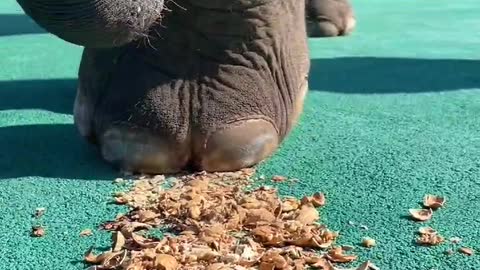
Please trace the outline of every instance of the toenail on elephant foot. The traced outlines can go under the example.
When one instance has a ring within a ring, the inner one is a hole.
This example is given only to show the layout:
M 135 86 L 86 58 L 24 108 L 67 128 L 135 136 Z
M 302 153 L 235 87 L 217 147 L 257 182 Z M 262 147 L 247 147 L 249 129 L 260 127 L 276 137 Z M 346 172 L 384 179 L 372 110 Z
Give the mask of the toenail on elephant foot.
M 354 17 L 350 17 L 347 19 L 346 28 L 344 32 L 344 35 L 347 35 L 353 32 L 356 27 L 356 18 Z
M 279 135 L 273 124 L 267 121 L 259 119 L 247 120 L 235 123 L 223 129 L 216 131 L 210 135 L 207 139 L 203 153 L 201 153 L 201 158 L 200 165 L 203 170 L 208 171 L 232 171 L 252 166 L 258 163 L 268 157 L 277 149 L 279 142 Z
M 339 31 L 338 27 L 331 22 L 327 21 L 309 21 L 307 27 L 308 35 L 311 37 L 334 37 L 340 35 L 340 31 Z
M 158 174 L 176 173 L 182 170 L 188 162 L 190 154 L 186 144 L 180 145 L 170 142 L 164 139 L 160 136 L 156 136 L 146 132 L 131 129 L 121 128 L 111 128 L 105 132 L 101 138 L 100 145 L 103 158 L 107 161 L 127 171 L 143 173 Z

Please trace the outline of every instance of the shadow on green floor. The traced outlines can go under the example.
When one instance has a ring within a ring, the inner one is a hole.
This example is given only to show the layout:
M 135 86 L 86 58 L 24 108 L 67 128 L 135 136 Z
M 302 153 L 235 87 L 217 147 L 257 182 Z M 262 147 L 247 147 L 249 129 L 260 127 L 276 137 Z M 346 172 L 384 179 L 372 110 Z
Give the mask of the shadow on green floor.
M 0 14 L 0 36 L 18 35 L 27 34 L 40 34 L 47 32 L 39 26 L 32 20 L 27 16 L 23 14 Z
M 74 125 L 68 124 L 46 124 L 44 125 L 31 125 L 4 127 L 0 128 L 0 180 L 13 178 L 33 176 L 44 177 L 70 179 L 99 180 L 105 179 L 110 180 L 116 176 L 117 171 L 101 159 L 100 155 L 94 146 L 87 143 L 84 139 L 80 137 Z
M 322 91 L 358 94 L 376 94 L 433 92 L 480 88 L 480 60 L 446 59 L 431 59 L 397 58 L 357 57 L 341 57 L 338 58 L 312 59 L 309 85 L 310 89 Z
M 55 79 L 53 80 L 36 80 L 4 81 L 0 81 L 0 110 L 31 109 L 39 109 L 46 110 L 58 113 L 71 114 L 73 113 L 73 106 L 76 90 L 76 80 L 72 79 Z

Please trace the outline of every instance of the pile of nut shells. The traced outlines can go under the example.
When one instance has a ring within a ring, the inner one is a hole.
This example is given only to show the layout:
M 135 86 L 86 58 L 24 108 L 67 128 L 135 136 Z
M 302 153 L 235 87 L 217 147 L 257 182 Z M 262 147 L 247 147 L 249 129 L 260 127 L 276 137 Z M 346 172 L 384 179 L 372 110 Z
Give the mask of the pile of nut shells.
M 91 265 L 91 269 L 156 270 L 190 269 L 225 270 L 259 269 L 263 270 L 284 269 L 325 269 L 330 270 L 341 269 L 338 264 L 354 262 L 358 257 L 346 249 L 335 244 L 339 233 L 330 230 L 319 222 L 320 216 L 317 208 L 323 206 L 326 202 L 325 196 L 319 192 L 299 199 L 291 197 L 280 197 L 276 189 L 265 186 L 254 187 L 252 177 L 254 172 L 251 168 L 236 172 L 224 173 L 201 173 L 178 177 L 171 181 L 160 176 L 138 180 L 128 192 L 115 194 L 115 202 L 130 206 L 130 211 L 103 225 L 104 229 L 112 231 L 112 248 L 103 254 L 96 254 L 90 249 L 85 256 L 85 261 Z M 377 269 L 371 262 L 367 261 L 354 268 L 360 270 Z M 161 228 L 164 232 L 163 237 L 149 236 L 148 232 L 155 228 Z M 163 187 L 168 182 L 170 188 Z

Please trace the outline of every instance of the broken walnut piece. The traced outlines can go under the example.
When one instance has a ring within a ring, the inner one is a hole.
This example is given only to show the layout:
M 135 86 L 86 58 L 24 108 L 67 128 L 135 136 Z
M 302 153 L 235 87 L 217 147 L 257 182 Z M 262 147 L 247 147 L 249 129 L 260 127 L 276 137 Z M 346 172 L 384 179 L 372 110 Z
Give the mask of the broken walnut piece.
M 463 247 L 459 248 L 458 252 L 459 250 L 459 252 L 469 256 L 473 255 L 474 252 L 473 249 L 466 247 Z
M 433 211 L 430 209 L 410 209 L 409 211 L 412 218 L 418 221 L 425 221 L 430 220 L 433 214 Z
M 376 242 L 375 239 L 368 237 L 364 237 L 362 240 L 362 244 L 363 246 L 368 248 L 376 246 Z
M 101 269 L 115 269 L 119 267 L 124 261 L 127 255 L 127 250 L 119 251 L 116 252 L 110 251 L 105 252 L 98 255 L 93 254 L 93 247 L 91 247 L 84 256 L 84 261 L 89 264 L 100 265 L 101 265 Z
M 36 218 L 40 218 L 45 213 L 46 209 L 47 208 L 41 207 L 39 209 L 38 207 L 35 211 L 34 217 Z
M 420 227 L 418 231 L 421 234 L 437 234 L 437 231 L 434 229 L 430 227 Z
M 423 205 L 428 208 L 435 210 L 439 208 L 444 206 L 446 200 L 444 197 L 428 194 L 424 197 Z
M 301 204 L 304 205 L 311 204 L 315 207 L 320 207 L 325 205 L 326 203 L 325 195 L 323 193 L 317 192 L 310 196 L 304 196 L 301 200 Z
M 45 229 L 41 226 L 36 226 L 32 227 L 32 229 L 31 236 L 36 237 L 43 237 L 45 234 Z
M 319 216 L 318 209 L 314 208 L 312 204 L 306 204 L 302 206 L 301 207 L 296 217 L 296 220 L 302 224 L 306 225 L 310 225 L 316 221 L 320 218 Z
M 417 243 L 423 245 L 429 245 L 431 246 L 438 245 L 444 242 L 444 237 L 438 234 L 423 234 L 417 239 Z
M 85 229 L 80 232 L 80 236 L 85 237 L 93 235 L 93 233 L 91 229 Z
M 179 266 L 177 259 L 171 255 L 165 254 L 158 254 L 155 259 L 155 269 L 158 270 L 176 270 Z
M 320 207 L 325 205 L 326 203 L 325 195 L 323 193 L 317 192 L 311 197 L 311 200 L 312 204 L 316 207 Z
M 354 255 L 345 254 L 343 253 L 343 249 L 340 247 L 335 247 L 328 251 L 328 252 L 326 255 L 326 257 L 329 261 L 339 263 L 346 263 L 351 262 L 357 259 L 358 256 Z
M 272 177 L 272 181 L 278 183 L 285 182 L 287 179 L 287 177 L 278 175 L 276 175 Z

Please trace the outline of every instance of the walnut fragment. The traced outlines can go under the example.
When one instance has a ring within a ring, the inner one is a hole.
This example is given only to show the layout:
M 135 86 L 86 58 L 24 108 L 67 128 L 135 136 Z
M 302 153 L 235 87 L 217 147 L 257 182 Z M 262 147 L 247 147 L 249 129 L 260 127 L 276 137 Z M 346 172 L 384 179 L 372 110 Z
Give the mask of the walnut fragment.
M 410 209 L 409 211 L 412 218 L 418 221 L 425 221 L 430 220 L 433 214 L 433 211 L 430 209 Z
M 364 237 L 362 240 L 362 244 L 363 246 L 368 248 L 376 246 L 376 242 L 375 239 L 368 237 Z
M 474 253 L 473 249 L 465 247 L 461 247 L 460 249 L 459 247 L 459 252 L 469 256 L 473 255 Z
M 179 266 L 177 261 L 176 258 L 171 255 L 165 254 L 158 254 L 155 259 L 155 269 L 162 270 L 174 270 L 178 268 Z
M 435 210 L 441 207 L 443 207 L 446 201 L 446 198 L 444 197 L 434 195 L 430 194 L 427 194 L 424 198 L 423 205 L 428 208 Z
M 84 229 L 86 230 L 82 230 L 80 233 L 80 236 L 85 237 L 87 237 L 93 235 L 93 233 L 91 229 Z
M 42 237 L 46 234 L 45 229 L 41 226 L 36 226 L 32 227 L 32 229 L 31 236 L 34 237 Z
M 357 256 L 355 255 L 351 255 L 345 254 L 343 253 L 343 249 L 340 247 L 335 247 L 328 252 L 326 258 L 332 262 L 345 263 L 351 262 L 357 259 Z
M 420 235 L 417 239 L 417 243 L 421 245 L 425 245 L 432 246 L 438 245 L 444 242 L 445 241 L 444 237 L 440 235 L 437 231 L 430 227 L 421 227 L 418 231 Z

